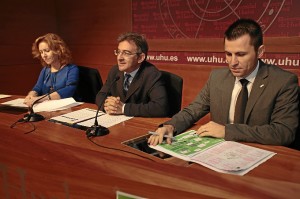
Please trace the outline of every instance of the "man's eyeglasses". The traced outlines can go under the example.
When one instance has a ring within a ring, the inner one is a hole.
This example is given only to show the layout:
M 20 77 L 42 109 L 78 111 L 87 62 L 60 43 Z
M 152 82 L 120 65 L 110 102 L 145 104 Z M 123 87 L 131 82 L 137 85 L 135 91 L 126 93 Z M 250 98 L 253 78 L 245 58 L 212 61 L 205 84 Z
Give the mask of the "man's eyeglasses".
M 119 55 L 123 55 L 125 57 L 129 57 L 133 55 L 135 55 L 138 54 L 136 55 L 143 54 L 139 52 L 133 53 L 129 51 L 124 50 L 126 51 L 124 51 L 114 50 L 114 54 L 117 56 Z

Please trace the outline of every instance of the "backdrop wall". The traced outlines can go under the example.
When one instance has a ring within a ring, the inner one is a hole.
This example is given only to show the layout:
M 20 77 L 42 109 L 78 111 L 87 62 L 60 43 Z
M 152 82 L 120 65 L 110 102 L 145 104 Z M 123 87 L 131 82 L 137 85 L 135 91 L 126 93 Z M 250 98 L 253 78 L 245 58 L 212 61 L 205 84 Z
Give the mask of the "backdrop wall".
M 116 58 L 112 52 L 117 46 L 116 38 L 120 33 L 133 30 L 146 35 L 150 47 L 149 60 L 157 65 L 160 69 L 169 71 L 184 77 L 183 107 L 191 102 L 202 87 L 207 79 L 210 72 L 213 68 L 226 67 L 224 60 L 222 35 L 228 24 L 240 17 L 250 17 L 259 21 L 264 29 L 267 52 L 265 59 L 275 63 L 286 69 L 295 72 L 299 77 L 300 27 L 299 1 L 283 0 L 260 1 L 256 0 L 230 1 L 208 0 L 196 1 L 189 0 L 185 1 L 175 0 L 104 0 L 100 1 L 96 0 L 79 1 L 67 0 L 51 0 L 47 1 L 31 0 L 1 0 L 0 5 L 0 93 L 25 95 L 33 86 L 36 81 L 41 68 L 39 61 L 32 59 L 31 46 L 36 37 L 49 32 L 53 32 L 62 36 L 69 46 L 72 52 L 75 64 L 93 67 L 99 70 L 104 81 L 111 66 L 116 63 Z

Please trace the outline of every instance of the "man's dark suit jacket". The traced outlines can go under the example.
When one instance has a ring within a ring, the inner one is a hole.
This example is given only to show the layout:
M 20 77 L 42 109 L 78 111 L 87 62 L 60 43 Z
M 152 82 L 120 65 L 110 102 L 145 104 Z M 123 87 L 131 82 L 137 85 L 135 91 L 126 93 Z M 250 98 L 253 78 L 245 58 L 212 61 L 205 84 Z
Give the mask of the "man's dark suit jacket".
M 264 64 L 261 60 L 258 66 L 260 66 L 251 91 L 248 101 L 245 113 L 244 124 L 229 124 L 229 113 L 232 91 L 234 86 L 235 78 L 228 68 L 213 70 L 207 83 L 192 103 L 177 114 L 169 121 L 164 124 L 173 124 L 178 134 L 190 127 L 202 117 L 210 112 L 211 120 L 220 124 L 225 125 L 225 140 L 249 142 L 255 142 L 263 144 L 284 145 L 289 145 L 294 139 L 298 124 L 299 110 L 298 105 L 299 101 L 298 96 L 298 79 L 296 75 L 290 72 L 284 70 L 276 66 Z
M 119 96 L 122 102 L 126 103 L 124 111 L 124 115 L 129 116 L 152 117 L 164 117 L 168 116 L 169 109 L 167 95 L 165 86 L 161 73 L 155 66 L 145 60 L 141 65 L 139 69 L 131 83 L 128 91 L 126 97 L 123 91 L 124 73 L 119 70 L 117 65 L 113 66 L 110 71 L 106 82 L 103 86 L 99 92 L 96 97 L 96 103 L 99 107 L 103 101 L 105 97 L 106 92 L 109 94 L 106 96 Z M 117 77 L 121 77 L 117 82 L 113 83 Z M 102 104 L 101 110 L 104 110 Z

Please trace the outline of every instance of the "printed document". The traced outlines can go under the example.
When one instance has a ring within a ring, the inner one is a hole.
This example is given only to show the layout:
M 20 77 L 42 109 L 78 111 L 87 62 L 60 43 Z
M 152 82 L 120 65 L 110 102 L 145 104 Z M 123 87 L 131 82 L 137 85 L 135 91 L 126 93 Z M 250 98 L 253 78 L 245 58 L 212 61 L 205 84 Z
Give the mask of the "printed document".
M 11 97 L 11 95 L 1 94 L 0 95 L 0 99 Z
M 73 98 L 66 98 L 64 99 L 54 100 L 50 100 L 44 101 L 40 103 L 35 104 L 33 107 L 34 112 L 38 112 L 49 111 L 47 112 L 61 110 L 76 106 L 84 103 L 80 102 L 76 102 Z M 20 98 L 12 100 L 2 103 L 4 105 L 15 107 L 23 108 L 27 108 L 29 107 L 22 102 L 24 102 L 24 98 Z
M 165 153 L 184 160 L 194 162 L 202 165 L 208 168 L 219 172 L 238 175 L 243 175 L 247 173 L 251 170 L 264 162 L 277 153 L 242 144 L 237 142 L 230 141 L 226 141 L 223 139 L 214 138 L 210 137 L 201 137 L 197 135 L 195 130 L 191 130 L 184 133 L 175 136 L 176 140 L 171 145 L 164 143 L 154 146 L 150 145 L 150 147 Z
M 57 122 L 71 126 L 75 124 L 81 126 L 86 127 L 90 127 L 94 125 L 97 110 L 92 109 L 88 108 L 78 110 L 58 116 L 51 118 L 49 121 Z M 100 125 L 107 128 L 122 122 L 130 119 L 134 117 L 130 117 L 122 115 L 111 115 L 107 114 L 102 111 L 99 111 L 98 114 L 97 120 L 99 125 Z

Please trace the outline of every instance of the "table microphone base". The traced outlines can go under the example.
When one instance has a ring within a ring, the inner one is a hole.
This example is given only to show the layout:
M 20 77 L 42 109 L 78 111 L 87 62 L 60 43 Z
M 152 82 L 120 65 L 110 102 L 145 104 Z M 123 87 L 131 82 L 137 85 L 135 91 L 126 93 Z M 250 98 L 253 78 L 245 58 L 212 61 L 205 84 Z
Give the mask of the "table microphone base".
M 28 114 L 25 114 L 23 120 L 26 121 L 35 122 L 40 121 L 45 119 L 44 116 L 41 115 L 36 113 L 32 113 Z
M 87 137 L 91 137 L 102 136 L 107 135 L 109 132 L 108 128 L 104 127 L 100 125 L 96 125 L 98 126 L 93 125 L 93 126 L 87 129 L 86 132 Z

